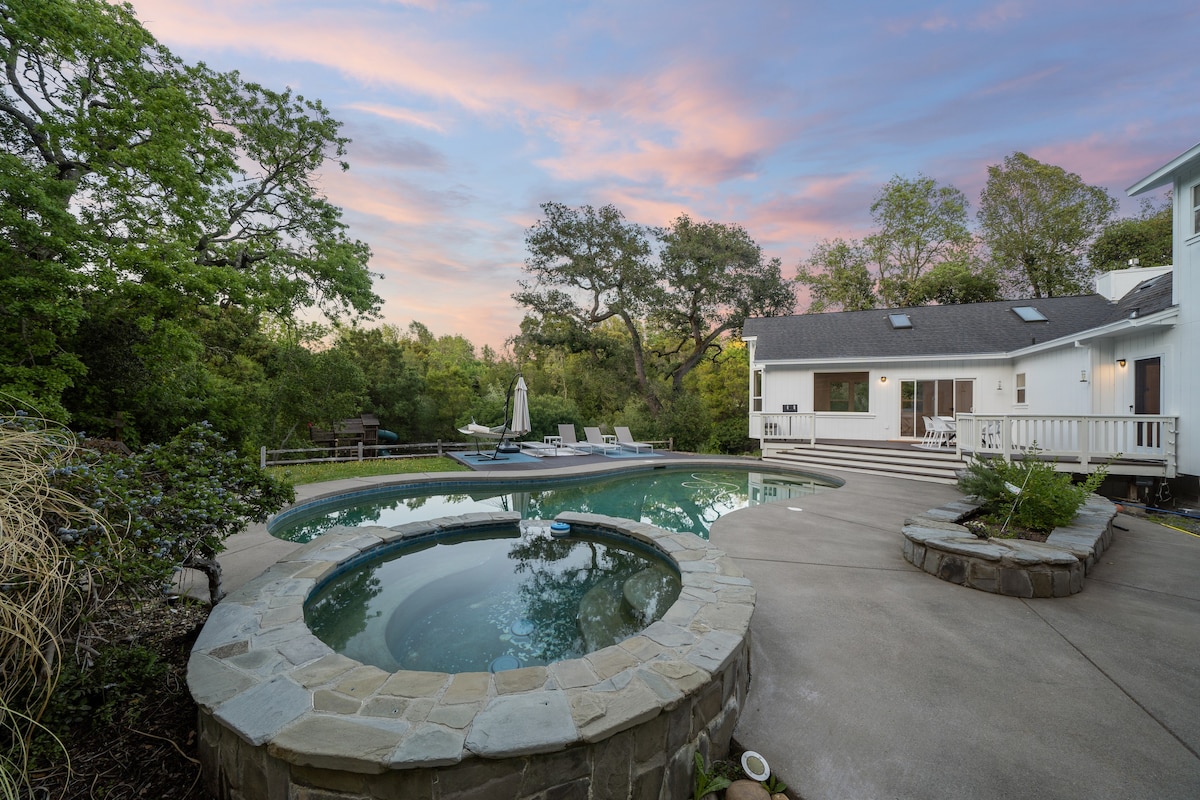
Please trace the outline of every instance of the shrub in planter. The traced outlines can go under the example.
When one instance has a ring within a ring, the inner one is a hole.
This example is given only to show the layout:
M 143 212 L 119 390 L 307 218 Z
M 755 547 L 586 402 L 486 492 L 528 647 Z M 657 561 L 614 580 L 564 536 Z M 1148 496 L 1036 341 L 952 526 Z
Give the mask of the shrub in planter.
M 1025 459 L 1010 462 L 999 459 L 975 459 L 959 479 L 958 486 L 965 494 L 977 496 L 982 503 L 981 512 L 1004 522 L 1005 526 L 1040 532 L 1050 532 L 1056 527 L 1068 524 L 1089 496 L 1100 486 L 1107 474 L 1106 467 L 1096 470 L 1079 483 L 1074 483 L 1070 474 L 1056 471 L 1052 463 L 1039 460 L 1036 446 L 1028 451 Z

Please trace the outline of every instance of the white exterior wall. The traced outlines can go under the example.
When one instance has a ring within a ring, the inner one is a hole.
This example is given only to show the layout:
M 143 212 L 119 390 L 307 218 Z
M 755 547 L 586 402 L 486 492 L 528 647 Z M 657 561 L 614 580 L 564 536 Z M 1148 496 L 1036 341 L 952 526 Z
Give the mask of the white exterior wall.
M 820 438 L 871 439 L 886 440 L 900 438 L 900 398 L 902 381 L 950 379 L 974 381 L 974 411 L 978 413 L 1012 413 L 1012 369 L 1006 362 L 988 361 L 944 361 L 940 362 L 896 362 L 881 366 L 854 364 L 832 364 L 810 367 L 768 365 L 764 368 L 763 413 L 783 413 L 783 405 L 796 405 L 798 412 L 814 412 L 814 374 L 818 372 L 869 372 L 870 411 L 865 413 L 818 412 L 817 431 Z M 756 437 L 760 432 L 752 430 L 751 435 Z
M 1058 415 L 1091 413 L 1093 370 L 1091 351 L 1088 347 L 1073 347 L 1067 346 L 1015 358 L 1012 368 L 1013 388 L 1007 413 Z M 1025 373 L 1026 402 L 1018 405 L 1015 394 L 1015 375 Z
M 1174 368 L 1167 370 L 1164 366 L 1164 374 L 1172 376 L 1163 386 L 1163 413 L 1180 415 L 1177 449 L 1179 456 L 1179 472 L 1191 475 L 1200 475 L 1200 234 L 1193 231 L 1191 194 L 1193 186 L 1200 182 L 1200 160 L 1196 160 L 1187 170 L 1176 176 L 1175 182 L 1173 255 L 1176 266 L 1173 279 L 1174 302 L 1179 308 L 1180 316 L 1172 336 L 1177 358 Z

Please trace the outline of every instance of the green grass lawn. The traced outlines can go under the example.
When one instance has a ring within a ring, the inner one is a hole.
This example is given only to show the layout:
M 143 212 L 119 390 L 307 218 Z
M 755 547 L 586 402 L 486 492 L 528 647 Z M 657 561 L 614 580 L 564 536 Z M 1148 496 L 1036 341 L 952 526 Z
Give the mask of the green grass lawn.
M 432 456 L 425 458 L 413 458 L 343 462 L 299 464 L 288 466 L 274 466 L 266 468 L 269 474 L 294 486 L 304 484 L 350 478 L 397 474 L 468 471 L 467 467 L 451 458 Z

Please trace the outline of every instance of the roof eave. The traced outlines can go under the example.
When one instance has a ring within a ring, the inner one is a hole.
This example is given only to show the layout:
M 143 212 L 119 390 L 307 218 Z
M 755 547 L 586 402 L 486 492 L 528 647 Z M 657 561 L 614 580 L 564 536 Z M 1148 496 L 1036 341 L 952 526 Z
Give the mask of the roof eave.
M 1175 173 L 1191 161 L 1200 157 L 1200 142 L 1170 162 L 1131 186 L 1126 191 L 1127 195 L 1132 197 L 1144 192 L 1155 189 L 1173 182 Z

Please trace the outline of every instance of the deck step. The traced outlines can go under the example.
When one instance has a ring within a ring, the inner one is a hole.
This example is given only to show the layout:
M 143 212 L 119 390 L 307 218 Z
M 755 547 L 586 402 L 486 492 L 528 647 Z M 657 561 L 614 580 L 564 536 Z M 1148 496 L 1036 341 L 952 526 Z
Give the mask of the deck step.
M 819 444 L 815 445 L 798 445 L 790 443 L 765 447 L 762 456 L 764 461 L 774 461 L 816 470 L 832 470 L 874 474 L 947 484 L 956 484 L 958 471 L 966 467 L 966 462 L 957 457 L 953 451 L 945 452 L 930 451 L 914 448 L 910 451 L 896 448 Z

